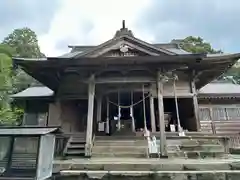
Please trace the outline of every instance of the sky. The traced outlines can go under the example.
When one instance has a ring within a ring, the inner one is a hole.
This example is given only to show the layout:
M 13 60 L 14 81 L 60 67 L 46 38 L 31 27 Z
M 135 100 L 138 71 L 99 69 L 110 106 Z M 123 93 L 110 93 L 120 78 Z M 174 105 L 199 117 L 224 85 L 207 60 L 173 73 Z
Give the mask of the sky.
M 41 51 L 48 56 L 55 56 L 60 55 L 69 51 L 67 45 L 97 45 L 112 38 L 117 30 L 121 28 L 123 18 L 126 22 L 126 26 L 131 29 L 136 37 L 151 43 L 164 43 L 169 42 L 173 39 L 180 39 L 189 36 L 199 36 L 211 43 L 213 47 L 228 53 L 240 52 L 240 1 L 236 0 L 22 0 L 16 1 L 12 0 L 4 1 L 0 1 L 0 39 L 4 38 L 16 28 L 29 27 L 37 33 Z

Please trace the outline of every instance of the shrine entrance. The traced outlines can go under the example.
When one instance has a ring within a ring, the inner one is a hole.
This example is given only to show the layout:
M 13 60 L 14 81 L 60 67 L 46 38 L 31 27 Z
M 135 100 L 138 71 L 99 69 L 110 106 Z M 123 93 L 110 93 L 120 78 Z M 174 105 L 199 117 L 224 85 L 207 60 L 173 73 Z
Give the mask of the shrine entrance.
M 144 93 L 140 92 L 126 91 L 121 91 L 110 93 L 104 97 L 105 99 L 103 106 L 104 111 L 103 112 L 103 116 L 105 116 L 105 128 L 106 134 L 112 135 L 117 134 L 125 135 L 134 133 L 137 131 L 142 131 L 147 128 L 148 129 L 150 125 L 150 118 L 149 103 L 148 99 L 149 97 L 149 93 Z
M 177 105 L 176 103 L 174 99 L 175 98 L 164 98 L 163 102 L 164 102 L 165 123 L 166 129 L 164 129 L 168 132 L 171 131 L 170 124 L 175 125 L 175 128 L 177 132 L 178 130 L 178 117 L 182 129 L 188 131 L 196 131 L 196 124 L 194 120 L 194 115 L 193 102 L 192 98 L 178 98 L 177 101 Z

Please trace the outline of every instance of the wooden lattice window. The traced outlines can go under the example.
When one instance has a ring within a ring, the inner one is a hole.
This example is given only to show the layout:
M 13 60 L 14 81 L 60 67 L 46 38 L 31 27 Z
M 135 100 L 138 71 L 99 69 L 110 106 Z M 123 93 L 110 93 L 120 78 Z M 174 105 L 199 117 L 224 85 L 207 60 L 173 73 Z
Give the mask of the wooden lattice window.
M 240 118 L 240 108 L 238 107 L 228 107 L 227 109 L 226 107 L 227 118 L 230 120 L 239 120 Z
M 206 106 L 208 105 L 200 107 L 199 108 L 199 112 L 200 120 L 203 121 L 207 121 L 214 120 L 212 121 L 225 120 L 240 120 L 240 108 L 239 106 L 231 105 L 220 105 Z
M 226 111 L 224 107 L 216 107 L 212 108 L 212 117 L 213 115 L 212 119 L 215 120 L 227 120 L 227 115 Z
M 205 107 L 200 107 L 199 110 L 199 116 L 201 121 L 210 121 L 211 120 L 210 109 Z
M 47 121 L 48 113 L 44 112 L 42 113 L 26 113 L 24 114 L 23 125 L 30 126 L 45 126 L 47 125 Z

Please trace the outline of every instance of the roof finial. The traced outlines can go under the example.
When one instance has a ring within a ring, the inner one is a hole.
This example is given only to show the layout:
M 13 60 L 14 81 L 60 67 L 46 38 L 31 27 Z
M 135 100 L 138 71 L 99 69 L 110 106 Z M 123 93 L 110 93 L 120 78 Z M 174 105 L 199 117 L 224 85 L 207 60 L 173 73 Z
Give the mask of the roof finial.
M 125 20 L 123 20 L 122 23 L 122 29 L 123 29 L 127 28 L 125 26 Z
M 114 37 L 127 36 L 125 35 L 130 36 L 134 37 L 133 36 L 133 34 L 130 29 L 129 31 L 127 27 L 126 29 L 125 22 L 125 20 L 122 20 L 122 25 L 121 29 L 117 31 Z

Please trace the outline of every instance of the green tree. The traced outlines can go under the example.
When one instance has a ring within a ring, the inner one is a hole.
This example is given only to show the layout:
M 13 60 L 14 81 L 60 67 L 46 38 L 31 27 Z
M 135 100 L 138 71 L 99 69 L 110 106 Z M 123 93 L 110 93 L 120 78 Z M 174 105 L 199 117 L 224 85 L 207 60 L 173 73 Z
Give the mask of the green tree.
M 4 38 L 3 43 L 4 44 L 6 44 L 11 47 L 15 49 L 17 54 L 16 55 L 20 57 L 27 58 L 39 58 L 44 57 L 44 56 L 43 52 L 42 54 L 39 47 L 36 33 L 30 29 L 25 27 L 26 28 L 16 29 L 6 37 Z
M 5 37 L 3 41 L 3 45 L 7 45 L 14 49 L 15 53 L 11 55 L 24 58 L 41 58 L 46 56 L 40 51 L 40 49 L 38 43 L 37 36 L 35 32 L 28 28 L 19 28 L 21 29 L 16 29 L 6 37 Z M 18 92 L 23 90 L 30 86 L 34 85 L 39 84 L 37 81 L 20 69 L 15 70 L 15 78 L 13 78 L 13 84 L 14 92 Z
M 11 57 L 16 55 L 16 50 L 13 48 L 6 44 L 0 44 L 0 53 L 3 54 L 7 55 L 7 56 Z
M 11 100 L 9 94 L 11 94 L 13 88 L 12 85 L 12 77 L 13 79 L 12 72 L 12 61 L 11 57 L 15 52 L 15 50 L 10 47 L 6 45 L 0 45 L 0 124 L 3 125 L 3 124 L 10 125 L 16 124 L 17 120 L 19 120 L 19 114 L 18 112 L 22 110 L 15 108 L 11 108 Z
M 17 57 L 30 58 L 40 58 L 45 56 L 40 50 L 38 43 L 37 36 L 35 32 L 28 28 L 19 28 L 21 29 L 16 29 L 5 38 L 0 46 L 0 85 L 0 124 L 14 124 L 18 123 L 21 118 L 23 114 L 23 110 L 15 107 L 15 103 L 11 101 L 11 99 L 9 95 L 23 90 L 30 86 L 34 84 L 38 84 L 38 82 L 30 76 L 20 69 L 13 71 L 11 56 Z
M 188 36 L 189 37 L 184 38 L 186 39 L 180 40 L 180 44 L 183 49 L 189 52 L 196 53 L 206 53 L 211 54 L 222 53 L 222 51 L 221 50 L 217 50 L 213 49 L 210 43 L 206 42 L 200 37 Z

